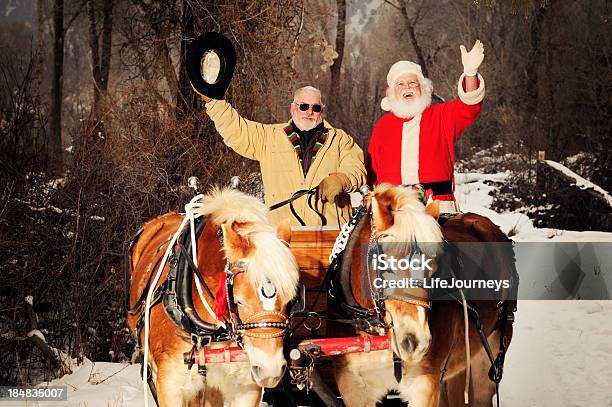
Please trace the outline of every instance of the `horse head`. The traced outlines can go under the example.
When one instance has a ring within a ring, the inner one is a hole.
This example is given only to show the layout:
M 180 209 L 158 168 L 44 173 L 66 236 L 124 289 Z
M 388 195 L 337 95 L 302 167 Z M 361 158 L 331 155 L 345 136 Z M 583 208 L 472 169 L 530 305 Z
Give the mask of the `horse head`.
M 427 314 L 430 307 L 428 293 L 422 282 L 436 271 L 436 256 L 441 252 L 443 239 L 441 229 L 437 221 L 427 210 L 415 191 L 400 187 L 394 187 L 388 184 L 383 184 L 375 188 L 371 201 L 373 239 L 379 252 L 385 254 L 390 269 L 383 273 L 377 272 L 384 282 L 403 281 L 403 285 L 387 286 L 379 291 L 380 298 L 384 300 L 384 319 L 388 326 L 392 327 L 390 334 L 394 353 L 406 362 L 417 363 L 423 358 L 429 348 L 431 340 Z M 394 258 L 396 263 L 389 262 L 389 258 Z
M 288 246 L 290 239 L 290 228 L 288 222 L 280 224 L 276 231 L 267 215 L 268 211 L 264 205 L 254 198 L 233 190 L 225 190 L 213 195 L 213 199 L 205 201 L 205 209 L 214 224 L 218 225 L 226 261 L 224 281 L 218 294 L 223 298 L 220 305 L 217 301 L 216 306 L 222 305 L 219 318 L 228 317 L 227 325 L 235 339 L 248 356 L 253 380 L 262 387 L 275 387 L 283 376 L 286 366 L 286 362 L 283 351 L 283 337 L 288 326 L 287 305 L 296 295 L 299 279 L 297 263 Z

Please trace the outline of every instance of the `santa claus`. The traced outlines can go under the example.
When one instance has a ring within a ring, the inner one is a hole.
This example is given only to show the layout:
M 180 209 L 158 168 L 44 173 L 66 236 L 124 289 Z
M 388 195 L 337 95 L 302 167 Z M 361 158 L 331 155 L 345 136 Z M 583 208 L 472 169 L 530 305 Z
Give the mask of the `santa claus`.
M 399 61 L 391 67 L 387 76 L 387 96 L 380 101 L 382 109 L 389 112 L 380 118 L 374 128 L 369 145 L 367 163 L 371 184 L 390 183 L 396 185 L 413 185 L 422 184 L 428 195 L 440 201 L 440 212 L 445 213 L 459 212 L 454 196 L 454 146 L 461 134 L 479 115 L 485 92 L 484 80 L 477 70 L 484 58 L 484 49 L 481 41 L 476 41 L 474 47 L 468 52 L 463 45 L 460 46 L 464 71 L 458 82 L 458 98 L 452 101 L 431 106 L 433 88 L 431 80 L 424 78 L 420 65 L 407 61 Z

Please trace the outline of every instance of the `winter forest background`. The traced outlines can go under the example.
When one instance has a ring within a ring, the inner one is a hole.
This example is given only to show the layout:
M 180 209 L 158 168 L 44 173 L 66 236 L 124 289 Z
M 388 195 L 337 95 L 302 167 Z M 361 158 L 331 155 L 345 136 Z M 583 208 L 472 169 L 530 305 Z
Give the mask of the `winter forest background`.
M 190 86 L 183 67 L 186 45 L 196 36 L 207 31 L 220 31 L 235 44 L 239 59 L 227 98 L 243 116 L 262 122 L 285 122 L 294 88 L 310 84 L 322 89 L 329 122 L 351 133 L 365 150 L 374 122 L 383 114 L 378 104 L 384 95 L 387 69 L 400 58 L 420 63 L 440 99 L 454 99 L 461 68 L 459 45 L 471 46 L 477 38 L 484 43 L 486 56 L 480 71 L 486 80 L 487 94 L 480 118 L 462 137 L 457 149 L 459 171 L 508 172 L 508 179 L 493 198 L 493 209 L 524 211 L 540 227 L 612 231 L 610 207 L 596 196 L 576 188 L 538 162 L 538 150 L 609 192 L 612 188 L 610 136 L 612 108 L 612 5 L 607 1 L 503 0 L 315 0 L 311 1 L 265 0 L 210 1 L 198 0 L 3 0 L 0 4 L 0 318 L 0 384 L 25 384 L 55 377 L 62 368 L 55 354 L 26 333 L 38 327 L 47 341 L 70 356 L 100 361 L 128 360 L 134 347 L 125 326 L 121 265 L 123 245 L 143 222 L 166 211 L 180 209 L 191 195 L 186 178 L 196 174 L 204 188 L 214 184 L 228 184 L 230 176 L 239 175 L 253 192 L 258 188 L 257 166 L 225 147 Z M 33 306 L 24 301 L 25 295 L 33 295 Z

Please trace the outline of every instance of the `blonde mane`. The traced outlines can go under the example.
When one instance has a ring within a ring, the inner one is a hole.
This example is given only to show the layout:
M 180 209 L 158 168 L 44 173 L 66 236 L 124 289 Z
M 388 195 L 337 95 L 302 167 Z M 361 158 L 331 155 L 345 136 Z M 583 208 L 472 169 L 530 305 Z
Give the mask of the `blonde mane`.
M 426 253 L 433 256 L 441 250 L 443 238 L 441 228 L 436 219 L 428 214 L 416 191 L 401 187 L 395 187 L 388 184 L 383 184 L 378 186 L 374 190 L 375 198 L 372 200 L 373 212 L 376 216 L 385 210 L 389 210 L 393 218 L 393 225 L 382 231 L 381 242 L 400 242 L 410 244 L 415 242 L 420 244 Z M 380 196 L 385 194 L 387 199 L 391 198 L 393 205 L 384 209 L 377 200 L 375 196 Z
M 242 238 L 247 239 L 255 248 L 247 259 L 249 265 L 247 274 L 253 286 L 258 288 L 266 279 L 273 283 L 282 301 L 289 301 L 295 296 L 299 280 L 299 273 L 297 263 L 291 251 L 277 236 L 275 228 L 269 217 L 269 209 L 258 199 L 234 189 L 220 189 L 215 187 L 203 198 L 200 213 L 209 217 L 212 222 L 219 225 L 224 223 L 230 225 L 235 222 L 243 224 L 237 232 Z

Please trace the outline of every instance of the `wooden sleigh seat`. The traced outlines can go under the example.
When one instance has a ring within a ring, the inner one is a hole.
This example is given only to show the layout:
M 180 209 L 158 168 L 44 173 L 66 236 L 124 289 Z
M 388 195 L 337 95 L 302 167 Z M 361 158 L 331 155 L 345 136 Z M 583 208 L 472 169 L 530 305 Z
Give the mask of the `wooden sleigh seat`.
M 290 248 L 296 258 L 300 271 L 300 277 L 306 288 L 306 303 L 307 309 L 316 298 L 321 288 L 329 263 L 329 257 L 340 230 L 338 226 L 298 226 L 292 228 Z M 328 314 L 326 291 L 324 287 L 312 311 Z M 295 332 L 297 337 L 312 338 L 314 332 L 308 328 L 317 321 L 307 321 L 306 327 L 302 327 Z M 325 321 L 321 321 L 321 325 L 316 331 L 316 336 L 323 337 L 339 336 L 328 330 Z

